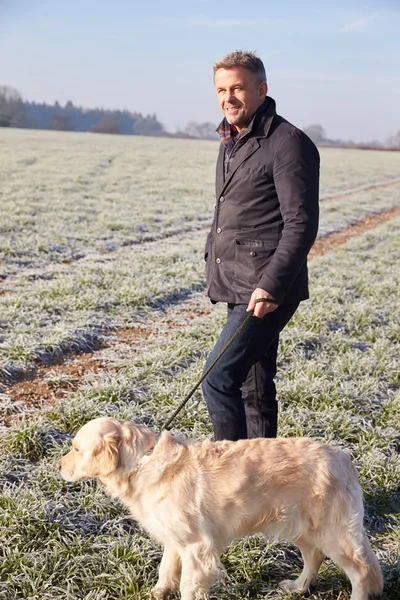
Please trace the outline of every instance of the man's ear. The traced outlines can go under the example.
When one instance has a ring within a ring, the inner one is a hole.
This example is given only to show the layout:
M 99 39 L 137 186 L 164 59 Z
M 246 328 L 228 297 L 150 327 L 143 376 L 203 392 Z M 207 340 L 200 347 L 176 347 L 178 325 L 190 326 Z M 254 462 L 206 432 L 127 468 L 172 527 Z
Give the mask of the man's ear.
M 267 82 L 261 82 L 259 86 L 259 95 L 260 99 L 264 99 L 267 94 L 268 90 L 268 87 Z
M 103 439 L 97 445 L 93 453 L 97 463 L 98 474 L 105 476 L 109 474 L 118 467 L 119 459 L 119 452 L 121 441 L 121 435 L 119 431 L 113 431 L 104 435 Z

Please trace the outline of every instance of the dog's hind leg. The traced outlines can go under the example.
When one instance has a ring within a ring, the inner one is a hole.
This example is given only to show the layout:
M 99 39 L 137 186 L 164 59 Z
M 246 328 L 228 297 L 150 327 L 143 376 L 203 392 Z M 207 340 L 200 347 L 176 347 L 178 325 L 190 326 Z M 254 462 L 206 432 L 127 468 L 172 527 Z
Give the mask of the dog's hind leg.
M 295 580 L 285 580 L 280 583 L 280 586 L 287 591 L 294 592 L 306 592 L 315 579 L 321 564 L 325 557 L 322 551 L 317 548 L 310 541 L 303 537 L 296 540 L 294 543 L 300 550 L 303 558 L 304 564 L 303 570 L 299 577 Z
M 156 585 L 152 591 L 152 597 L 157 600 L 165 600 L 172 594 L 178 591 L 179 589 L 181 574 L 181 558 L 176 548 L 170 544 L 166 542 L 159 570 L 159 576 Z
M 372 595 L 380 595 L 383 587 L 382 574 L 377 560 L 370 547 L 365 534 L 362 534 L 357 541 L 352 538 L 343 536 L 341 543 L 332 541 L 329 547 L 325 548 L 327 555 L 339 566 L 344 570 L 351 582 L 352 590 L 350 600 L 367 600 Z

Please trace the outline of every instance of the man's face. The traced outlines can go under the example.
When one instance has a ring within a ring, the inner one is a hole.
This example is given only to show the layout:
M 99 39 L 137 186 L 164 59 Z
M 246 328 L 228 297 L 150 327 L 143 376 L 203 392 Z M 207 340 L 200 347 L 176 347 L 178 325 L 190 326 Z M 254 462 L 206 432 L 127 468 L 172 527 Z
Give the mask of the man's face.
M 216 71 L 214 77 L 214 81 L 217 91 L 219 104 L 224 115 L 229 123 L 236 126 L 239 131 L 245 128 L 250 119 L 263 102 L 267 93 L 267 82 L 258 83 L 256 76 L 249 70 L 241 66 L 229 68 L 230 69 L 221 68 Z

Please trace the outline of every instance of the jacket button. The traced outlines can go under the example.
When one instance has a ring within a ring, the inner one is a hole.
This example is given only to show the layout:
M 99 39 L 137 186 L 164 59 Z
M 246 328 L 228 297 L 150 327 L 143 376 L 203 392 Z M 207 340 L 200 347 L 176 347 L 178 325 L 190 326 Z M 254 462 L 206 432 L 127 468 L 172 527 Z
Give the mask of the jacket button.
M 222 196 L 223 197 L 220 197 L 219 201 L 222 202 L 226 201 L 224 200 L 226 199 Z
M 220 264 L 221 263 L 221 259 L 219 258 L 217 258 L 216 261 L 217 264 Z
M 222 231 L 222 230 L 219 226 L 216 231 L 218 232 L 216 233 L 221 233 Z
M 250 251 L 250 256 L 255 257 L 256 256 L 256 252 L 254 251 Z

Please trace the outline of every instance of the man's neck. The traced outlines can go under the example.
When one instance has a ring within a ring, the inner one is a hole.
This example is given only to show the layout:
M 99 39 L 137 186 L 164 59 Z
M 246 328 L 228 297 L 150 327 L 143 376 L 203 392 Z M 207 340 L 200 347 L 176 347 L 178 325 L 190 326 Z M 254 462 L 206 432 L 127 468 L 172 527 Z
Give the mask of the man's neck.
M 244 126 L 240 127 L 233 125 L 231 125 L 232 136 L 237 134 L 233 132 L 235 127 L 237 133 L 241 134 L 248 130 L 249 127 L 252 121 L 259 110 L 264 103 L 266 99 L 266 97 L 259 105 L 256 110 L 248 120 Z

